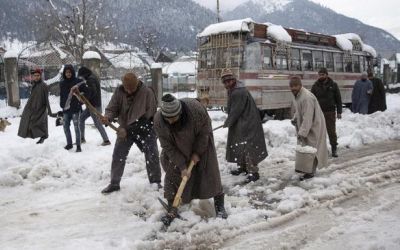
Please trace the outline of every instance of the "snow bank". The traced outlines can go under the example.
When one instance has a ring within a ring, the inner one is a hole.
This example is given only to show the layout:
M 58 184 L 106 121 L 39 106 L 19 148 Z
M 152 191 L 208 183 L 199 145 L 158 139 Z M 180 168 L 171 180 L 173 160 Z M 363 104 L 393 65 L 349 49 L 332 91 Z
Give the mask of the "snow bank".
M 292 41 L 292 39 L 288 32 L 281 26 L 279 25 L 269 25 L 267 28 L 267 35 L 271 36 L 274 40 L 284 42 L 291 43 Z
M 245 18 L 247 19 L 236 20 L 218 23 L 210 25 L 203 30 L 203 31 L 196 36 L 200 37 L 204 37 L 208 36 L 222 33 L 237 32 L 241 31 L 242 32 L 249 32 L 250 30 L 248 24 L 254 22 L 251 18 Z
M 86 51 L 83 55 L 83 59 L 96 59 L 101 60 L 101 58 L 100 54 L 94 51 Z
M 23 179 L 20 175 L 12 173 L 0 173 L 0 186 L 4 186 L 13 187 L 15 186 L 20 185 L 23 183 Z

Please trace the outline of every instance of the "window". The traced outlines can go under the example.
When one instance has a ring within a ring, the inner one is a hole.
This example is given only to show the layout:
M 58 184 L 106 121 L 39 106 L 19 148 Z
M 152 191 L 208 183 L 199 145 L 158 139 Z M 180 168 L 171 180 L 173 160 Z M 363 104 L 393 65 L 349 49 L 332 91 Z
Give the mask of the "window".
M 273 68 L 272 59 L 272 51 L 271 47 L 265 46 L 267 47 L 263 47 L 263 61 L 262 63 L 263 69 L 271 69 Z
M 300 50 L 298 49 L 292 49 L 291 52 L 290 65 L 290 69 L 293 70 L 301 70 L 300 52 Z
M 234 48 L 231 48 L 231 55 L 230 53 L 231 59 L 231 67 L 240 67 L 242 65 L 243 61 L 243 51 L 242 47 L 238 48 L 238 47 Z
M 358 57 L 360 58 L 360 70 L 361 72 L 366 71 L 367 71 L 367 68 L 365 66 L 365 57 L 363 56 Z
M 213 68 L 214 66 L 214 61 L 212 57 L 212 51 L 210 48 L 208 51 L 207 49 L 206 56 L 206 67 L 209 68 Z
M 334 66 L 333 53 L 331 52 L 324 52 L 325 67 L 327 68 L 328 72 L 333 72 L 334 70 Z
M 217 68 L 227 68 L 230 67 L 226 64 L 228 64 L 228 56 L 227 49 L 225 48 L 219 48 L 217 52 Z
M 345 53 L 343 57 L 344 62 L 345 72 L 353 72 L 353 69 L 352 58 L 351 54 Z
M 313 65 L 312 54 L 310 50 L 302 50 L 302 69 L 305 71 L 312 71 L 313 69 Z
M 323 52 L 321 51 L 313 51 L 312 54 L 313 52 L 314 62 L 314 69 L 317 70 L 318 70 L 324 67 L 324 65 Z
M 354 67 L 354 72 L 359 73 L 361 72 L 360 65 L 359 56 L 355 55 L 354 55 L 353 54 L 352 59 Z
M 339 53 L 335 53 L 332 55 L 334 55 L 335 71 L 338 72 L 342 72 L 344 71 L 343 64 L 343 54 Z
M 287 70 L 288 68 L 287 55 L 281 54 L 277 54 L 276 57 L 276 69 L 281 70 Z

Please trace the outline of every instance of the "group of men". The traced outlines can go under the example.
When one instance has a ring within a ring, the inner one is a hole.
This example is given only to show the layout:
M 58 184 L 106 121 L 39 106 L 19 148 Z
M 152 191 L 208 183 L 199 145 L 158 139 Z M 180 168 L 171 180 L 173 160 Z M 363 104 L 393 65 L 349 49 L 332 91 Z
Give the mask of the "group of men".
M 188 180 L 182 196 L 182 202 L 187 203 L 194 199 L 206 199 L 213 198 L 217 217 L 228 218 L 224 206 L 224 197 L 210 117 L 205 106 L 199 99 L 178 99 L 169 94 L 162 96 L 159 111 L 154 91 L 142 83 L 134 73 L 126 73 L 122 79 L 122 85 L 116 89 L 103 115 L 92 119 L 99 119 L 104 125 L 109 125 L 116 120 L 119 124 L 111 165 L 111 179 L 109 185 L 102 190 L 103 195 L 120 190 L 120 184 L 129 151 L 134 143 L 144 153 L 149 181 L 161 189 L 161 173 L 160 162 L 165 172 L 164 187 L 164 195 L 171 209 L 162 220 L 165 224 L 170 224 L 177 215 L 177 210 L 172 210 L 172 204 L 182 179 L 187 176 Z M 296 128 L 299 145 L 315 147 L 316 151 L 311 172 L 304 172 L 301 179 L 313 178 L 317 167 L 323 167 L 327 165 L 328 151 L 325 136 L 328 132 L 333 157 L 337 157 L 336 118 L 341 119 L 342 103 L 338 85 L 328 75 L 327 69 L 319 70 L 319 78 L 310 91 L 302 86 L 301 78 L 297 76 L 291 77 L 289 84 L 293 97 L 294 117 L 292 121 Z M 260 178 L 258 164 L 268 156 L 260 113 L 253 98 L 242 82 L 241 83 L 229 69 L 222 72 L 221 81 L 227 91 L 228 100 L 227 107 L 227 117 L 223 125 L 228 131 L 226 150 L 226 161 L 237 164 L 237 168 L 231 171 L 232 175 L 246 174 L 245 183 L 255 182 Z M 34 79 L 31 97 L 27 104 L 31 116 L 36 115 L 41 125 L 46 124 L 45 129 L 34 129 L 36 125 L 31 123 L 30 127 L 20 126 L 19 136 L 26 135 L 33 138 L 40 137 L 39 144 L 48 136 L 46 111 L 49 107 L 46 86 L 40 79 L 41 72 L 33 72 Z M 372 95 L 375 91 L 370 91 L 371 87 L 368 80 L 364 80 L 363 73 L 361 83 L 356 83 L 352 96 L 364 100 L 363 94 Z M 61 107 L 65 108 L 65 99 L 76 91 L 91 92 L 76 86 L 70 86 L 68 95 L 63 94 Z M 353 111 L 365 113 L 365 103 L 361 101 L 360 105 L 353 103 Z M 73 72 L 70 67 L 66 67 L 63 74 L 66 79 L 70 79 Z M 88 82 L 92 73 L 85 68 L 81 73 Z M 162 150 L 159 156 L 157 139 L 158 137 Z M 191 162 L 196 165 L 191 172 L 188 167 Z M 100 112 L 99 102 L 91 99 Z M 68 147 L 72 139 L 67 137 Z M 44 105 L 34 104 L 40 100 Z M 104 137 L 104 142 L 108 141 L 108 137 Z M 77 142 L 83 137 L 77 137 Z M 367 92 L 360 94 L 356 91 Z M 75 85 L 80 84 L 76 80 Z

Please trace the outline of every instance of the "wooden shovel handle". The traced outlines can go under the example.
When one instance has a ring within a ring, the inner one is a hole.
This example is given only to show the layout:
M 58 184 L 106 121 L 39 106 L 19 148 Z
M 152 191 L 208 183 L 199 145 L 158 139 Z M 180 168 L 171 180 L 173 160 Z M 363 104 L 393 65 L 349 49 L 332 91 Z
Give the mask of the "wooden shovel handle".
M 175 208 L 176 208 L 180 205 L 181 201 L 181 197 L 188 180 L 187 176 L 185 176 L 183 177 L 177 192 L 174 199 L 173 206 Z M 188 172 L 190 175 L 194 166 L 194 162 L 192 161 L 190 161 L 190 163 L 188 167 Z
M 76 95 L 78 99 L 80 99 L 87 107 L 90 111 L 100 118 L 104 117 L 103 116 L 89 101 L 86 97 L 79 92 L 75 92 L 74 94 Z M 107 125 L 111 128 L 116 131 L 118 131 L 118 130 L 117 126 L 116 128 L 111 122 Z

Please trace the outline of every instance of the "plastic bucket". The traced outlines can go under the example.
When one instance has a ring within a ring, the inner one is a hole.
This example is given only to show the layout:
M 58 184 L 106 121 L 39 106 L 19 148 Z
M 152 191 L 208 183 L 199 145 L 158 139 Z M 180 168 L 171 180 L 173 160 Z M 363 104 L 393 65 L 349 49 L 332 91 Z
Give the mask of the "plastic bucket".
M 312 174 L 313 172 L 314 165 L 315 153 L 307 153 L 296 151 L 295 170 L 299 172 Z

